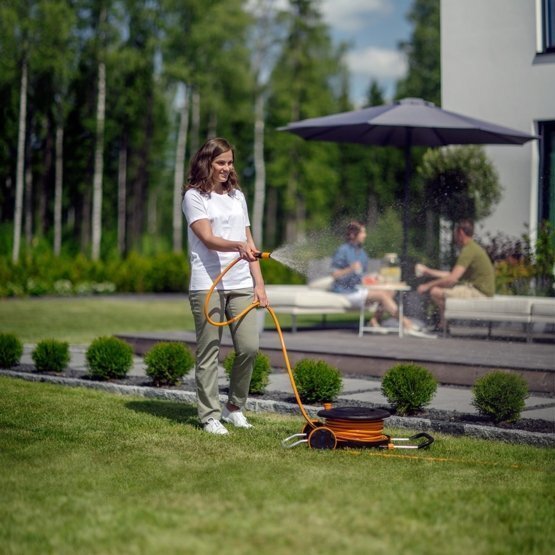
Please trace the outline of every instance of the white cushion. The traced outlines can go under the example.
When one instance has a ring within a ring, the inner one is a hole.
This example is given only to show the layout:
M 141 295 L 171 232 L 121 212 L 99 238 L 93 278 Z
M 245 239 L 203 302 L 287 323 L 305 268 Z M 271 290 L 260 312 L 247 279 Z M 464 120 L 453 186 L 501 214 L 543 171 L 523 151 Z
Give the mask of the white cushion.
M 549 299 L 545 299 L 537 300 L 533 301 L 532 306 L 532 315 L 534 319 L 542 318 L 548 321 L 555 321 L 555 299 Z
M 329 290 L 334 280 L 332 276 L 326 276 L 313 280 L 308 283 L 308 287 L 312 289 Z
M 346 310 L 351 308 L 349 301 L 342 295 L 314 288 L 304 285 L 267 285 L 266 290 L 271 307 L 292 306 L 302 308 L 322 308 L 324 313 L 328 309 L 344 309 Z

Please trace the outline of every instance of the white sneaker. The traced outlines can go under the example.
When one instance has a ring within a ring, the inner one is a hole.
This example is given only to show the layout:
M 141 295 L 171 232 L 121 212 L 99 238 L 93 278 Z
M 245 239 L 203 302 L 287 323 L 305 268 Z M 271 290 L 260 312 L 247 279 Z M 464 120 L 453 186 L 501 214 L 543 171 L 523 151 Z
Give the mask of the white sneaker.
M 240 410 L 231 411 L 224 405 L 222 412 L 222 420 L 233 425 L 238 428 L 253 428 L 252 424 L 249 423 L 247 419 L 244 415 Z
M 225 435 L 229 433 L 227 429 L 222 425 L 220 421 L 213 418 L 209 418 L 203 427 L 206 432 L 216 435 Z
M 428 333 L 418 329 L 408 329 L 410 330 L 405 330 L 405 333 L 413 337 L 432 339 L 436 339 L 438 335 Z

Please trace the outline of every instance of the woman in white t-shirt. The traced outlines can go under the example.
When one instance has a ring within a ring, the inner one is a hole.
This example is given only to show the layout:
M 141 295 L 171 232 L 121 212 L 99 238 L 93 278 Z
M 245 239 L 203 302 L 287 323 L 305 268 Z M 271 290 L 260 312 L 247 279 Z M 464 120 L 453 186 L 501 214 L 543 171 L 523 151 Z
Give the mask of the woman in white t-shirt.
M 236 356 L 230 377 L 228 402 L 222 407 L 219 400 L 218 381 L 218 365 L 222 328 L 211 325 L 204 315 L 205 299 L 212 284 L 229 263 L 239 256 L 242 260 L 235 265 L 217 285 L 210 302 L 210 316 L 217 321 L 231 319 L 256 300 L 264 308 L 268 303 L 259 261 L 254 255 L 258 252 L 252 237 L 245 198 L 239 187 L 237 175 L 234 168 L 234 150 L 225 139 L 215 138 L 207 141 L 192 158 L 189 169 L 188 182 L 185 186 L 182 206 L 188 225 L 188 247 L 191 270 L 189 298 L 195 324 L 197 345 L 195 369 L 199 418 L 206 432 L 221 435 L 229 433 L 220 420 L 241 428 L 252 428 L 242 411 L 247 399 L 254 362 L 259 348 L 259 337 L 255 310 L 251 310 L 242 318 L 230 326 Z

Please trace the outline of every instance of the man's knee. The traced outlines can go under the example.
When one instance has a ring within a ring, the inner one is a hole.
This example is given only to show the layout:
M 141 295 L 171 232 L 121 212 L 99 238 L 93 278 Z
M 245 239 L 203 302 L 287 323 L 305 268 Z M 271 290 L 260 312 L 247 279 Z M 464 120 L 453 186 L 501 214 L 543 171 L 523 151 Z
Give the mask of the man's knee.
M 443 302 L 445 297 L 445 289 L 440 287 L 435 286 L 437 287 L 433 287 L 430 291 L 430 295 L 434 302 L 439 303 Z

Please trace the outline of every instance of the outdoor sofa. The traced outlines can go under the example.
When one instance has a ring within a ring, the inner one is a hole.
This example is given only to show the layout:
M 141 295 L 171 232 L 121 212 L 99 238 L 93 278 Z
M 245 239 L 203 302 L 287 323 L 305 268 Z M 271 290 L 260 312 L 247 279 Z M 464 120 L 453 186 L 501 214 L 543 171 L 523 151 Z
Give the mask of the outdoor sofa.
M 306 285 L 267 285 L 266 289 L 270 305 L 277 314 L 289 314 L 292 318 L 292 332 L 297 332 L 297 315 L 322 314 L 324 321 L 327 314 L 361 313 L 362 326 L 364 322 L 364 311 L 351 308 L 350 304 L 343 295 L 331 292 L 329 288 L 332 282 L 331 276 L 316 279 L 311 281 Z
M 446 325 L 444 329 L 445 335 L 448 322 L 459 320 L 475 322 L 484 322 L 488 324 L 488 337 L 491 337 L 492 325 L 496 323 L 513 323 L 522 324 L 525 332 L 527 341 L 531 341 L 534 324 L 546 324 L 555 325 L 555 298 L 509 295 L 495 295 L 491 298 L 469 299 L 446 299 L 445 317 Z

